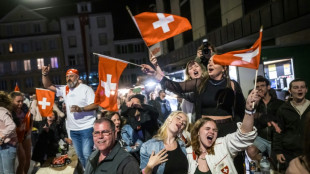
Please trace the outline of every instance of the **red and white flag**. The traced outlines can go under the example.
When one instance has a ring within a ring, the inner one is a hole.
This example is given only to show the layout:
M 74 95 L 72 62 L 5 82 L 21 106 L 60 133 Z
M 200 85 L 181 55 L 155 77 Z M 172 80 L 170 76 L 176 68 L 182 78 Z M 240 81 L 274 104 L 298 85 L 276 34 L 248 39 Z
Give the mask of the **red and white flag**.
M 45 89 L 36 88 L 37 106 L 39 111 L 41 115 L 42 116 L 47 117 L 52 116 L 53 112 L 53 108 L 55 96 L 55 93 L 52 91 Z
M 20 89 L 17 83 L 16 84 L 16 85 L 14 89 L 14 91 L 20 91 Z
M 259 67 L 261 51 L 261 49 L 262 33 L 263 29 L 260 29 L 260 34 L 258 39 L 253 45 L 251 48 L 242 50 L 234 51 L 229 52 L 224 54 L 218 55 L 214 55 L 213 58 L 214 63 L 222 65 L 227 65 L 236 66 L 254 69 L 258 69 Z
M 190 23 L 187 18 L 182 17 L 170 14 L 160 13 L 144 12 L 132 17 L 135 22 L 141 35 L 148 46 L 150 46 L 164 40 L 179 34 L 192 28 Z
M 95 101 L 94 103 L 99 105 L 105 109 L 109 111 L 118 111 L 117 101 L 117 97 L 118 85 L 119 79 L 124 69 L 126 68 L 127 64 L 126 62 L 118 59 L 103 55 L 99 55 L 98 71 L 99 75 L 99 84 L 96 91 L 95 97 Z

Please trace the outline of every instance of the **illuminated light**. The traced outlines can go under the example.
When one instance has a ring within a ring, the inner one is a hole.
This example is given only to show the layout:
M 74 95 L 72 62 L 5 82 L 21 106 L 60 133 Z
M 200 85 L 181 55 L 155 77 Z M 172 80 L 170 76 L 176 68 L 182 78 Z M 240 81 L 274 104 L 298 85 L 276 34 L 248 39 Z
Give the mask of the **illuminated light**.
M 115 90 L 111 90 L 110 95 L 115 95 Z
M 13 45 L 11 44 L 9 44 L 9 52 L 12 53 L 13 51 Z
M 151 87 L 157 85 L 157 83 L 153 81 L 149 81 L 151 82 L 147 82 L 145 86 L 147 87 Z

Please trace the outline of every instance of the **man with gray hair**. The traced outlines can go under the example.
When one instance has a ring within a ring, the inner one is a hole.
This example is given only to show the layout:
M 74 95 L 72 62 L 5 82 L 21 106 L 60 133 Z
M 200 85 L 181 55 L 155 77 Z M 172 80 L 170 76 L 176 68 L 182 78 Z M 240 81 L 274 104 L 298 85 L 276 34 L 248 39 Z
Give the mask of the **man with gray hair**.
M 102 118 L 95 121 L 93 128 L 94 129 L 93 134 L 93 140 L 97 150 L 93 152 L 87 162 L 85 170 L 85 174 L 109 173 L 122 174 L 136 174 L 140 173 L 139 165 L 135 158 L 123 149 L 120 144 L 116 140 L 115 130 L 115 126 L 113 122 L 106 118 Z

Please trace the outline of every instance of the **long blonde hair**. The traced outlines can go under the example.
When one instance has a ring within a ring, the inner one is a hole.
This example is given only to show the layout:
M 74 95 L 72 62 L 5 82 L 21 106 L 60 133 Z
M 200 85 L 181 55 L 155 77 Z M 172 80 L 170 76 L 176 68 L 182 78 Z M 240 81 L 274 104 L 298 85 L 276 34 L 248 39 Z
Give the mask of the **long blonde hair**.
M 187 114 L 181 111 L 175 111 L 171 113 L 167 118 L 164 123 L 159 129 L 157 133 L 153 138 L 155 138 L 159 140 L 161 140 L 165 142 L 166 141 L 168 137 L 167 130 L 169 124 L 173 119 L 175 117 L 179 114 L 184 114 L 188 120 Z M 187 119 L 186 126 L 184 129 L 185 130 L 187 130 L 189 123 Z

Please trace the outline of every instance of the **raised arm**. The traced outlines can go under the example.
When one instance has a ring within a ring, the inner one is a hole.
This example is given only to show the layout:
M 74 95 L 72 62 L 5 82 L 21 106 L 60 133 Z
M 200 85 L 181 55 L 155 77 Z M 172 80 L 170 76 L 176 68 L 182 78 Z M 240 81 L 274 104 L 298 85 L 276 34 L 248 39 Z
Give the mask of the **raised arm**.
M 50 65 L 46 66 L 43 66 L 42 69 L 42 81 L 44 88 L 46 88 L 54 92 L 56 92 L 56 87 L 52 84 L 51 80 L 50 80 L 48 75 L 50 71 Z
M 201 82 L 201 79 L 197 79 L 191 80 L 184 82 L 175 82 L 165 77 L 158 65 L 157 64 L 156 72 L 150 65 L 144 64 L 142 64 L 142 71 L 147 74 L 152 76 L 160 82 L 163 88 L 165 88 L 174 93 L 182 97 L 183 98 L 187 98 L 185 94 L 186 93 L 192 92 L 196 92 L 197 89 Z
M 249 95 L 246 101 L 246 104 L 245 113 L 241 127 L 242 134 L 243 133 L 247 133 L 252 131 L 253 129 L 254 122 L 254 118 L 255 108 L 257 105 L 260 99 L 260 98 L 257 93 L 257 90 L 252 90 L 252 91 Z M 255 107 L 253 108 L 253 102 L 255 103 Z

